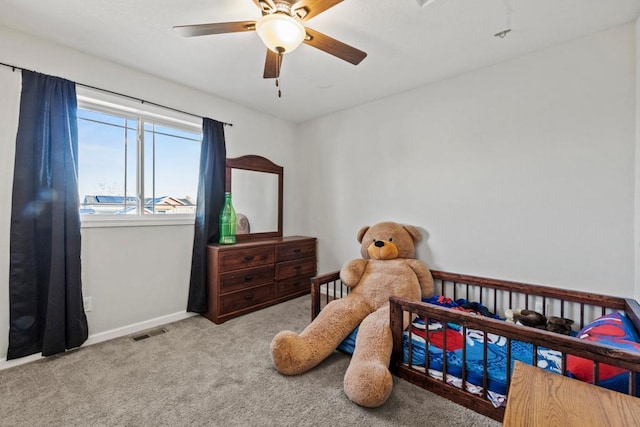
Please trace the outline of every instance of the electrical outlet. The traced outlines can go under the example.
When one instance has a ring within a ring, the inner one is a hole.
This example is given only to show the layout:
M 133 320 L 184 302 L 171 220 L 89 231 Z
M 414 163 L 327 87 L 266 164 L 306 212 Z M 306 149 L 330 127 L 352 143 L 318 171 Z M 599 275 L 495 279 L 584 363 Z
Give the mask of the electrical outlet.
M 87 312 L 91 312 L 92 310 L 92 297 L 84 297 L 83 300 L 84 311 Z

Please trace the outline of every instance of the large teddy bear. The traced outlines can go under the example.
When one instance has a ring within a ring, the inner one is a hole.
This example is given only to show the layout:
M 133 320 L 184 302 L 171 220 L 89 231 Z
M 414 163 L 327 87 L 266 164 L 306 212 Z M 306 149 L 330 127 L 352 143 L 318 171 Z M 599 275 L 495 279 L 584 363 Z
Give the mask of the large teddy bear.
M 393 383 L 392 376 L 388 369 L 392 350 L 389 299 L 391 295 L 404 297 L 416 302 L 433 295 L 433 280 L 429 269 L 420 261 L 414 258 L 414 245 L 421 237 L 416 227 L 389 222 L 382 222 L 370 227 L 363 227 L 358 233 L 362 258 L 347 262 L 340 271 L 340 277 L 343 283 L 351 289 L 346 297 L 330 302 L 310 324 L 299 335 L 290 331 L 282 331 L 275 336 L 271 344 L 271 356 L 276 369 L 283 374 L 296 375 L 305 372 L 319 364 L 334 351 L 344 338 L 348 336 L 355 327 L 359 325 L 354 352 L 344 378 L 344 391 L 350 399 L 361 406 L 374 407 L 382 405 L 389 397 Z

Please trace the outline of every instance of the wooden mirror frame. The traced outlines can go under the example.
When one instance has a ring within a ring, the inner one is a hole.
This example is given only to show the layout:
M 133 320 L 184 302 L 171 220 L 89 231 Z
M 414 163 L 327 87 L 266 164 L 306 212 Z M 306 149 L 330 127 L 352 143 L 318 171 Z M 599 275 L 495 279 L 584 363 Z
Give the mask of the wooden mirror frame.
M 232 181 L 231 177 L 233 169 L 237 169 L 275 174 L 278 175 L 278 197 L 277 206 L 278 210 L 277 227 L 276 231 L 242 234 L 236 234 L 236 242 L 252 241 L 262 239 L 278 237 L 282 237 L 283 223 L 283 167 L 276 164 L 261 156 L 255 155 L 247 155 L 240 157 L 226 159 L 225 191 L 232 192 Z

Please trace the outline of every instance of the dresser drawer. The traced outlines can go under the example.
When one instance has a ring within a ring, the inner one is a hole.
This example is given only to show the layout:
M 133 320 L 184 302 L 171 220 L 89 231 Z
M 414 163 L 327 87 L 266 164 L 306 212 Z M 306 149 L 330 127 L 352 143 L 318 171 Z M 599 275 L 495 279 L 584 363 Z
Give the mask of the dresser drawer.
M 274 246 L 265 246 L 263 247 L 258 247 L 227 251 L 221 251 L 219 257 L 220 272 L 224 272 L 259 266 L 271 264 L 274 262 Z
M 307 258 L 284 262 L 276 264 L 276 275 L 275 273 L 276 280 L 280 280 L 303 275 L 313 276 L 316 272 L 316 260 L 314 256 L 310 258 Z
M 271 265 L 266 266 L 234 271 L 227 273 L 220 274 L 220 292 L 224 293 L 273 282 L 274 278 L 274 267 L 272 263 Z
M 311 257 L 315 256 L 316 243 L 314 239 L 310 241 L 294 242 L 276 246 L 276 262 L 288 261 L 295 259 Z
M 272 282 L 268 284 L 246 289 L 220 296 L 220 301 L 221 311 L 223 314 L 251 307 L 259 304 L 268 302 L 274 298 L 274 286 Z
M 276 298 L 284 296 L 291 295 L 299 293 L 308 293 L 310 290 L 310 275 L 305 275 L 291 278 L 276 282 L 275 287 Z
M 309 278 L 316 274 L 316 239 L 308 236 L 289 236 L 240 241 L 235 245 L 223 245 L 215 243 L 207 245 L 207 311 L 204 316 L 215 323 L 219 324 L 236 317 L 309 293 L 311 289 Z

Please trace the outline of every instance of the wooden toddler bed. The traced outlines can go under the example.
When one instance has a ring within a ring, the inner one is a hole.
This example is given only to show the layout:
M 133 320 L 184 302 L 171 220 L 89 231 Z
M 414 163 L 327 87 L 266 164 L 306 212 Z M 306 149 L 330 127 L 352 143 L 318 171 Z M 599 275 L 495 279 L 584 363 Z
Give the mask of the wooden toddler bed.
M 427 302 L 418 303 L 391 296 L 391 323 L 394 345 L 390 369 L 397 376 L 499 421 L 503 420 L 513 367 L 516 360 L 560 374 L 569 376 L 636 396 L 640 369 L 640 305 L 634 300 L 622 298 L 432 270 L 436 296 Z M 511 323 L 501 320 L 507 308 L 535 310 L 545 315 L 574 319 L 573 336 L 580 330 L 580 338 Z M 312 320 L 326 303 L 347 295 L 348 290 L 339 279 L 339 271 L 311 278 Z M 403 317 L 407 311 L 415 319 L 407 329 L 403 328 Z M 344 343 L 355 342 L 354 333 Z

